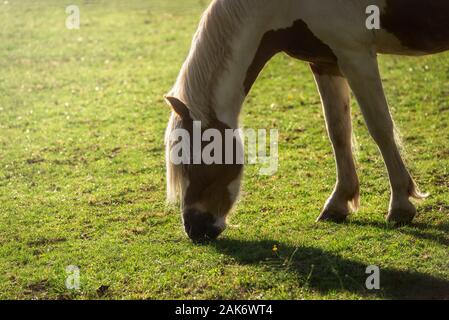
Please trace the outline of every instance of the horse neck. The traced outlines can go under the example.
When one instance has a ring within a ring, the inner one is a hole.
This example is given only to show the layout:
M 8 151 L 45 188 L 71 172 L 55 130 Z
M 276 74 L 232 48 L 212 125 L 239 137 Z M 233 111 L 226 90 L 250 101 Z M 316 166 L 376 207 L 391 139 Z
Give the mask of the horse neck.
M 214 104 L 213 108 L 218 119 L 232 128 L 238 127 L 238 119 L 242 109 L 242 105 L 248 93 L 248 78 L 251 78 L 250 72 L 260 44 L 263 33 L 257 25 L 256 21 L 250 21 L 248 25 L 241 29 L 241 33 L 232 41 L 232 53 L 227 60 L 225 69 L 221 73 L 214 91 Z M 260 67 L 260 71 L 268 60 L 268 57 Z M 251 84 L 256 80 L 255 78 L 250 80 Z
M 227 35 L 223 42 L 215 42 L 216 47 L 211 47 L 206 39 L 212 37 L 211 30 L 199 30 L 194 40 L 190 54 L 184 65 L 181 75 L 178 79 L 178 88 L 180 83 L 184 93 L 188 92 L 186 100 L 196 100 L 194 101 L 187 101 L 195 120 L 206 121 L 214 118 L 232 128 L 238 128 L 239 117 L 242 105 L 249 90 L 260 71 L 273 54 L 269 54 L 255 59 L 259 54 L 259 48 L 264 34 L 269 28 L 266 21 L 270 11 L 266 6 L 258 9 L 265 12 L 254 12 L 240 21 L 238 27 L 232 26 L 232 32 L 223 32 Z M 196 77 L 198 81 L 180 81 L 183 76 L 190 77 L 194 74 L 198 74 L 198 68 L 197 63 L 209 65 L 203 70 L 204 76 Z M 227 52 L 217 58 L 213 53 Z M 203 58 L 208 56 L 211 60 L 205 62 Z

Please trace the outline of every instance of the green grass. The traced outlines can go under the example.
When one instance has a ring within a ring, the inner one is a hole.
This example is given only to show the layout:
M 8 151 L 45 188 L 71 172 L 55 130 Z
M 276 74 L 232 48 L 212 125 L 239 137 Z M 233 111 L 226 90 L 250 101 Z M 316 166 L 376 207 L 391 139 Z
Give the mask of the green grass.
M 449 298 L 449 136 L 449 54 L 418 58 L 381 57 L 381 67 L 392 110 L 405 142 L 408 163 L 421 188 L 431 193 L 430 198 L 418 204 L 420 214 L 414 225 L 397 229 L 384 223 L 389 197 L 389 187 L 383 162 L 365 127 L 358 106 L 354 103 L 355 134 L 358 141 L 357 158 L 362 190 L 362 209 L 345 224 L 315 224 L 315 219 L 334 185 L 334 162 L 312 76 L 307 65 L 281 55 L 275 58 L 264 71 L 244 107 L 243 124 L 255 128 L 276 128 L 280 130 L 280 169 L 274 177 L 259 177 L 257 165 L 246 168 L 242 198 L 231 216 L 229 229 L 214 244 L 194 245 L 184 235 L 178 210 L 165 206 L 163 133 L 170 113 L 161 96 L 170 89 L 185 57 L 200 14 L 208 2 L 195 0 L 147 1 L 70 1 L 81 8 L 81 29 L 72 31 L 65 29 L 65 1 L 11 1 L 0 4 L 0 234 L 0 298 L 15 299 L 114 298 L 161 299 L 178 298 L 282 299 Z M 377 264 L 381 269 L 381 291 L 370 292 L 365 289 L 365 268 Z M 65 288 L 66 268 L 69 264 L 79 266 L 81 271 L 81 290 L 72 292 Z

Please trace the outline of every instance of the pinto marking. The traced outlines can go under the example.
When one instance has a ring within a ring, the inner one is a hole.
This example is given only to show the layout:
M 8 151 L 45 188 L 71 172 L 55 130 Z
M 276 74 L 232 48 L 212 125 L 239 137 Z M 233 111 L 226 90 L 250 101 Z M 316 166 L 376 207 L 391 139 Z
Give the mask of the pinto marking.
M 407 49 L 418 53 L 427 54 L 442 52 L 449 49 L 449 1 L 445 0 L 428 0 L 424 1 L 418 0 L 387 0 L 386 4 L 381 16 L 381 24 L 384 29 L 395 36 L 402 44 Z
M 275 55 L 283 51 L 294 58 L 315 63 L 336 63 L 337 59 L 335 55 L 330 48 L 314 35 L 305 22 L 301 20 L 296 20 L 290 28 L 275 30 L 271 30 L 265 33 L 258 48 L 257 52 L 251 65 L 247 73 L 244 85 L 246 94 L 248 94 L 253 84 L 256 80 L 259 74 L 268 61 Z
M 343 221 L 359 204 L 359 184 L 352 152 L 351 135 L 350 88 L 356 96 L 371 135 L 382 153 L 389 175 L 391 190 L 391 200 L 387 220 L 399 223 L 411 223 L 417 211 L 409 198 L 423 198 L 405 165 L 395 140 L 395 127 L 384 92 L 377 62 L 377 54 L 384 53 L 414 55 L 442 52 L 449 49 L 449 3 L 445 0 L 320 0 L 214 0 L 203 15 L 189 54 L 167 99 L 173 110 L 166 137 L 177 128 L 190 128 L 193 121 L 201 121 L 205 128 L 238 128 L 242 105 L 254 82 L 267 62 L 278 53 L 283 52 L 293 57 L 310 63 L 321 98 L 328 131 L 336 159 L 337 177 L 334 190 L 328 199 L 318 220 Z M 241 182 L 243 166 L 223 165 L 189 165 L 173 166 L 167 158 L 167 186 L 168 198 L 181 200 L 186 231 L 192 239 L 217 237 L 221 230 L 226 216 L 236 201 Z M 366 8 L 371 5 L 381 8 L 381 30 L 366 29 Z M 171 142 L 166 138 L 168 156 Z

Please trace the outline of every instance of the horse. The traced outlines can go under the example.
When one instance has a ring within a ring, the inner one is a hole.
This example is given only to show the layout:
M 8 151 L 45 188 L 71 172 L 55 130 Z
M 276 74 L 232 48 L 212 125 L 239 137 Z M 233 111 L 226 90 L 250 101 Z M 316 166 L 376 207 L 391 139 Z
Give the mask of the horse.
M 219 163 L 207 164 L 203 162 L 175 164 L 170 160 L 170 153 L 177 140 L 172 134 L 177 128 L 192 133 L 194 122 L 201 122 L 201 131 L 237 129 L 242 106 L 259 74 L 271 58 L 280 52 L 292 57 L 309 63 L 320 95 L 328 132 L 336 162 L 336 184 L 317 221 L 342 222 L 359 207 L 359 180 L 353 155 L 350 101 L 350 89 L 356 98 L 371 136 L 382 154 L 388 173 L 391 189 L 391 199 L 386 220 L 395 224 L 410 224 L 418 212 L 411 199 L 424 199 L 427 195 L 420 192 L 401 155 L 394 124 L 383 88 L 377 60 L 378 53 L 416 56 L 439 53 L 449 50 L 449 1 L 442 0 L 213 0 L 201 17 L 199 27 L 193 38 L 191 48 L 174 85 L 164 98 L 172 110 L 165 137 L 166 153 L 167 200 L 180 204 L 185 233 L 194 241 L 214 240 L 225 230 L 227 216 L 238 198 L 244 165 L 237 163 Z M 379 28 L 368 28 L 369 8 L 378 9 Z M 188 157 L 195 157 L 195 150 L 190 148 Z M 240 147 L 241 141 L 235 140 L 234 147 Z

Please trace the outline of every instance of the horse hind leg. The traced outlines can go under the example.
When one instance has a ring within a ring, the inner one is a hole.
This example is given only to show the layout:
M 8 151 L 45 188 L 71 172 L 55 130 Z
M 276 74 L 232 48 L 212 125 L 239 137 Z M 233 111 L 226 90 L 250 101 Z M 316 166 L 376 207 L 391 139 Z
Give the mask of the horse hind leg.
M 316 221 L 326 221 L 343 222 L 352 210 L 356 211 L 359 205 L 359 183 L 352 151 L 352 129 L 350 103 L 350 94 L 347 80 L 342 76 L 337 65 L 321 65 L 311 64 L 312 69 L 322 101 L 322 105 L 326 120 L 326 125 L 329 136 L 332 143 L 336 161 L 337 173 L 337 181 L 333 192 L 327 201 L 322 212 Z

